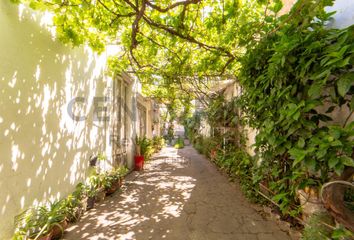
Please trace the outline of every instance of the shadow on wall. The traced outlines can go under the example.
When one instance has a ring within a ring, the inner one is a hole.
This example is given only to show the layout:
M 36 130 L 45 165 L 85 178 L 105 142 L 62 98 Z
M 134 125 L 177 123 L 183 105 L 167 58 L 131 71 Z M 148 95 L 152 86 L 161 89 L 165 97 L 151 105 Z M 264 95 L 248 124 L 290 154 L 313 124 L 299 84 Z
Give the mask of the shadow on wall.
M 92 122 L 93 97 L 103 93 L 104 83 L 102 74 L 105 62 L 105 56 L 97 56 L 88 49 L 84 48 L 72 49 L 51 38 L 50 33 L 41 26 L 47 16 L 40 16 L 21 6 L 17 6 L 5 1 L 0 1 L 0 27 L 1 31 L 0 48 L 0 148 L 1 155 L 0 168 L 0 239 L 10 238 L 13 230 L 13 217 L 26 208 L 41 201 L 60 198 L 71 192 L 76 183 L 84 179 L 90 155 L 104 149 L 105 131 L 103 122 Z M 78 96 L 86 98 L 86 102 L 76 106 L 75 111 L 90 117 L 85 121 L 73 121 L 67 113 L 67 105 L 73 98 Z

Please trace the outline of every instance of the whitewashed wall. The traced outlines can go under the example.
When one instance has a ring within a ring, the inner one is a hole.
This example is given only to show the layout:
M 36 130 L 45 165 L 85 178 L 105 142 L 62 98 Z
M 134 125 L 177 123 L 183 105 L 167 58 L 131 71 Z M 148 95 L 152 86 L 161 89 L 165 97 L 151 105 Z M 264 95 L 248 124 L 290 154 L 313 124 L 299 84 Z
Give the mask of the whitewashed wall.
M 106 65 L 107 53 L 99 55 L 92 52 L 88 47 L 73 48 L 69 46 L 65 46 L 56 39 L 51 28 L 46 24 L 51 17 L 46 14 L 37 14 L 25 7 L 12 4 L 7 0 L 1 0 L 0 5 L 0 134 L 0 190 L 0 239 L 8 239 L 12 236 L 14 216 L 33 204 L 50 199 L 62 198 L 72 191 L 77 182 L 82 181 L 86 176 L 89 158 L 99 152 L 104 152 L 107 143 L 106 138 L 109 133 L 109 127 L 105 122 L 93 120 L 94 96 L 103 96 L 107 93 L 110 79 L 104 76 Z M 84 103 L 74 104 L 75 113 L 88 117 L 85 121 L 75 121 L 68 115 L 68 105 L 73 98 L 78 96 L 84 97 Z

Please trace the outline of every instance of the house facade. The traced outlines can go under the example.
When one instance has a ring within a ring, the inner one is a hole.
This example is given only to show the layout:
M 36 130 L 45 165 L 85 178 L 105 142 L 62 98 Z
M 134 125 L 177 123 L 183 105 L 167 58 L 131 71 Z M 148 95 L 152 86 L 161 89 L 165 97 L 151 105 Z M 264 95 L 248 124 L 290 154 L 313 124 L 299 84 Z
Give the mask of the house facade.
M 36 13 L 23 5 L 15 5 L 7 1 L 0 1 L 0 28 L 1 34 L 0 47 L 0 150 L 1 154 L 0 169 L 0 239 L 10 239 L 12 235 L 14 217 L 22 211 L 33 205 L 52 200 L 63 198 L 72 192 L 77 183 L 84 181 L 87 177 L 90 160 L 99 154 L 105 155 L 106 160 L 99 163 L 104 170 L 119 165 L 125 165 L 132 169 L 134 165 L 134 137 L 144 131 L 147 137 L 152 137 L 154 129 L 158 129 L 158 111 L 152 100 L 144 98 L 139 92 L 139 80 L 125 73 L 111 77 L 107 75 L 107 58 L 120 50 L 114 46 L 110 46 L 101 54 L 94 53 L 89 47 L 77 47 L 67 46 L 56 39 L 55 31 L 50 25 L 51 15 Z M 141 105 L 146 109 L 141 113 Z

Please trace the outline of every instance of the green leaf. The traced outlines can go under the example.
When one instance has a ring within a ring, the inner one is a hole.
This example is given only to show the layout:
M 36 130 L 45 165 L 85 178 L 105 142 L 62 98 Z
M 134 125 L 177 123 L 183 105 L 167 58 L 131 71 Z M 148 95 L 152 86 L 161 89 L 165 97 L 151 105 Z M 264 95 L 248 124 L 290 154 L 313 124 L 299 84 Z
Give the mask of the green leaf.
M 328 108 L 326 112 L 326 113 L 330 113 L 334 110 L 336 106 L 332 106 Z
M 338 127 L 332 126 L 334 127 L 330 127 L 328 133 L 335 139 L 339 139 L 341 135 L 341 129 Z
M 284 200 L 288 194 L 286 193 L 281 193 L 276 195 L 272 198 L 272 199 L 277 202 L 282 201 L 280 200 Z
M 299 118 L 301 114 L 300 111 L 298 111 L 293 115 L 293 119 L 297 121 Z
M 328 69 L 326 70 L 325 70 L 322 72 L 315 74 L 311 76 L 311 79 L 315 80 L 324 78 L 325 77 L 327 78 L 330 74 L 330 70 Z
M 305 112 L 307 112 L 313 109 L 318 106 L 322 105 L 323 103 L 321 101 L 317 100 L 310 100 L 306 101 L 306 104 L 303 110 Z
M 333 147 L 343 146 L 342 142 L 338 140 L 336 140 L 330 143 L 332 144 L 329 144 Z
M 326 149 L 321 149 L 317 151 L 316 152 L 316 156 L 318 159 L 322 159 L 327 153 L 327 149 L 325 148 Z
M 352 85 L 353 85 L 354 81 L 354 74 L 352 71 L 351 73 L 343 74 L 345 75 L 341 76 L 337 83 L 338 91 L 338 92 L 343 98 L 346 95 Z
M 282 9 L 283 5 L 282 1 L 276 1 L 276 2 L 274 5 L 273 10 L 276 14 L 278 12 Z
M 354 167 L 354 160 L 351 158 L 347 156 L 341 156 L 340 159 L 341 163 L 346 166 Z
M 346 229 L 345 229 L 341 226 L 338 228 L 337 228 L 332 232 L 331 239 L 335 240 L 346 239 L 353 239 L 354 235 L 352 232 Z
M 344 169 L 344 165 L 342 163 L 338 162 L 338 163 L 335 167 L 334 169 L 336 173 L 336 174 L 340 176 L 342 173 Z
M 339 160 L 337 157 L 332 157 L 334 158 L 330 158 L 328 162 L 328 165 L 330 168 L 334 168 L 335 167 Z
M 43 11 L 47 8 L 46 7 L 45 3 L 39 2 L 30 2 L 29 7 L 30 7 L 35 10 L 39 10 Z
M 347 65 L 348 65 L 351 59 L 351 56 L 348 56 L 348 57 L 341 61 L 339 65 L 338 63 L 338 67 L 342 68 Z
M 323 85 L 321 82 L 314 82 L 316 83 L 312 84 L 308 91 L 308 95 L 312 98 L 316 98 L 320 96 Z
M 310 159 L 306 159 L 304 162 L 306 167 L 314 171 L 315 171 L 317 163 L 315 159 L 313 158 L 308 158 Z
M 301 137 L 298 141 L 297 146 L 302 149 L 303 147 L 304 149 L 305 144 L 305 140 L 302 138 Z
M 306 151 L 301 149 L 295 148 L 293 148 L 289 150 L 289 153 L 292 158 L 292 159 L 296 160 L 293 162 L 293 166 L 297 165 L 300 162 L 304 159 L 306 155 Z

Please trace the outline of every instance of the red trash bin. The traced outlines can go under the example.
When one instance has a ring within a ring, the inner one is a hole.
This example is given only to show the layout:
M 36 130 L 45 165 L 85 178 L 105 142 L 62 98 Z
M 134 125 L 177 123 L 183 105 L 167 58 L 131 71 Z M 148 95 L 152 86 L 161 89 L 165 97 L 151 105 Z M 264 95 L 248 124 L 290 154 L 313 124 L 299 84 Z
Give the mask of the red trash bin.
M 135 169 L 136 171 L 140 171 L 143 170 L 144 160 L 144 156 L 135 156 Z

